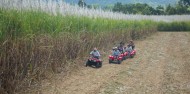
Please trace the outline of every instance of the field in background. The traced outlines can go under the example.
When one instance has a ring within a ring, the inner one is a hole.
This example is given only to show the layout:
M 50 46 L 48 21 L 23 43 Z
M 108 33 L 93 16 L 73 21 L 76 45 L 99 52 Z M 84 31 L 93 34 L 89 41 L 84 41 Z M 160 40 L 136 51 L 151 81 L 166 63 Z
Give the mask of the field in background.
M 104 11 L 100 9 L 93 9 L 83 8 L 76 5 L 71 5 L 66 3 L 61 0 L 24 0 L 1 0 L 0 2 L 0 6 L 1 8 L 10 9 L 14 9 L 22 11 L 23 10 L 28 10 L 41 11 L 55 15 L 61 14 L 62 15 L 69 15 L 80 16 L 86 16 L 90 18 L 97 18 L 101 17 L 102 18 L 106 18 L 120 20 L 144 20 L 161 21 L 165 22 L 182 21 L 190 21 L 190 16 L 188 15 L 161 15 L 163 16 L 157 15 L 138 15 L 128 14 L 128 15 L 121 13 L 117 13 L 110 11 Z
M 120 13 L 106 12 L 99 10 L 91 10 L 84 8 L 80 8 L 77 6 L 71 6 L 62 2 L 57 3 L 52 1 L 46 2 L 43 0 L 33 0 L 35 1 L 27 0 L 8 0 L 1 0 L 0 3 L 0 49 L 0 83 L 1 87 L 0 91 L 10 93 L 14 93 L 24 87 L 29 87 L 36 83 L 39 83 L 43 79 L 47 78 L 46 72 L 55 72 L 53 73 L 61 72 L 66 73 L 72 67 L 76 67 L 76 65 L 82 65 L 84 61 L 84 57 L 88 56 L 89 52 L 93 47 L 98 47 L 99 51 L 100 50 L 110 49 L 114 45 L 122 41 L 126 42 L 131 39 L 139 39 L 148 36 L 157 31 L 157 27 L 162 28 L 159 30 L 166 30 L 161 27 L 167 26 L 168 22 L 172 21 L 186 21 L 190 20 L 190 16 L 186 15 L 176 16 L 154 16 L 132 15 L 125 15 Z M 176 24 L 181 28 L 181 26 L 185 26 L 189 30 L 189 22 L 178 22 L 174 22 L 174 25 L 168 25 L 171 29 Z M 164 21 L 162 22 L 156 22 L 158 21 Z

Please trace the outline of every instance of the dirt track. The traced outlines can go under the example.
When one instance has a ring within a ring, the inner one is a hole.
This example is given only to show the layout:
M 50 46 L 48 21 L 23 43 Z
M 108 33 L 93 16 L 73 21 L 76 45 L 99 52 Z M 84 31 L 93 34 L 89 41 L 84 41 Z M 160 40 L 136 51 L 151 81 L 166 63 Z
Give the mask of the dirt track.
M 40 94 L 190 94 L 190 37 L 190 33 L 185 32 L 171 33 L 172 32 L 163 33 L 159 32 L 148 38 L 144 40 L 139 41 L 135 41 L 136 46 L 137 54 L 133 59 L 128 59 L 124 61 L 121 65 L 112 64 L 108 64 L 107 57 L 103 58 L 104 62 L 103 67 L 99 69 L 95 69 L 90 67 L 83 67 L 80 71 L 76 72 L 69 76 L 65 79 L 62 79 L 61 76 L 56 79 L 49 82 L 45 81 L 42 87 L 44 87 L 40 90 Z

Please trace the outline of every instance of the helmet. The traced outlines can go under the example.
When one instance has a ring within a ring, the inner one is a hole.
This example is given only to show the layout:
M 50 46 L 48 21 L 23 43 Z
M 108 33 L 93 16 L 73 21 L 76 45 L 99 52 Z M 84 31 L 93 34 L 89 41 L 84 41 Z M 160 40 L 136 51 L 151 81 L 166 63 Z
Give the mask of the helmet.
M 94 49 L 95 50 L 97 50 L 96 46 Z
M 113 47 L 112 49 L 117 49 L 117 47 Z

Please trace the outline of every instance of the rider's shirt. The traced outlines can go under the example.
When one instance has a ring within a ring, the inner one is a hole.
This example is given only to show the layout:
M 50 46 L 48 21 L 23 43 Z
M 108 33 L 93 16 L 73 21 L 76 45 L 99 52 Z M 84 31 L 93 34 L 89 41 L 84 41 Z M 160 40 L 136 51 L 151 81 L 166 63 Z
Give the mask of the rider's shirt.
M 118 50 L 114 50 L 112 54 L 113 56 L 117 56 L 120 55 L 120 51 Z
M 132 50 L 132 46 L 129 46 L 127 49 L 127 51 L 131 52 Z
M 96 57 L 100 57 L 100 55 L 99 51 L 91 51 L 90 55 L 92 55 Z

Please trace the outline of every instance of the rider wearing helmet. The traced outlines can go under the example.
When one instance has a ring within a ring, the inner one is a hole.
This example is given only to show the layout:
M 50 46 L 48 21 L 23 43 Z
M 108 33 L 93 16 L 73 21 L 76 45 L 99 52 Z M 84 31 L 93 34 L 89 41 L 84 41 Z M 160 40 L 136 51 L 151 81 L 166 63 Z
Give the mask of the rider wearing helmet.
M 120 52 L 116 46 L 115 48 L 114 46 L 112 55 L 115 57 L 116 57 L 120 55 Z
M 128 45 L 128 49 L 129 47 L 133 47 L 132 48 L 133 51 L 135 47 L 133 40 L 130 40 Z
M 124 52 L 127 52 L 127 47 L 126 46 L 123 48 Z
M 94 50 L 90 52 L 90 55 L 95 58 L 99 59 L 101 55 L 100 54 L 96 47 L 93 49 Z
M 133 49 L 132 50 L 132 46 L 128 46 L 128 48 L 126 50 L 128 53 L 131 53 Z M 131 54 L 127 54 L 129 55 Z
M 119 47 L 118 45 L 118 49 L 122 54 L 124 51 L 124 43 L 122 42 L 121 41 Z

